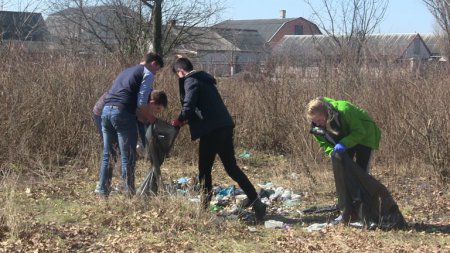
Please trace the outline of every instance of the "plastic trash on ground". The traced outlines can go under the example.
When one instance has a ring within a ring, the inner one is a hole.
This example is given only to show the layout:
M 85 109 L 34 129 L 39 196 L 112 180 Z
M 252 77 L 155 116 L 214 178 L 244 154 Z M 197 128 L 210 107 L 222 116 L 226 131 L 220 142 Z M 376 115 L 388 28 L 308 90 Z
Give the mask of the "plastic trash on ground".
M 239 155 L 239 157 L 244 158 L 250 158 L 251 157 L 251 153 L 249 151 L 245 150 L 244 152 Z
M 282 221 L 270 220 L 266 220 L 264 224 L 266 228 L 284 228 L 284 224 L 285 225 Z
M 304 229 L 309 232 L 318 231 L 322 230 L 327 227 L 331 225 L 327 223 L 315 223 L 305 228 Z

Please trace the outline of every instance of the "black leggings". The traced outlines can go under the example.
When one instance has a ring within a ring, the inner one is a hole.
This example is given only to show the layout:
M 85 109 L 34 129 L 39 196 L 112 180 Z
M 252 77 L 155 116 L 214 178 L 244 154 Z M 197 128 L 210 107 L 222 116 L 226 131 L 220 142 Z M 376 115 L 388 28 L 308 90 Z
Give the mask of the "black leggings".
M 211 173 L 216 154 L 218 154 L 227 173 L 240 187 L 245 193 L 251 202 L 255 201 L 257 198 L 257 194 L 254 187 L 247 177 L 238 166 L 235 157 L 233 141 L 233 127 L 224 127 L 215 130 L 208 134 L 200 138 L 199 149 L 199 180 L 203 188 L 204 193 L 208 196 L 211 196 L 212 190 L 212 177 Z

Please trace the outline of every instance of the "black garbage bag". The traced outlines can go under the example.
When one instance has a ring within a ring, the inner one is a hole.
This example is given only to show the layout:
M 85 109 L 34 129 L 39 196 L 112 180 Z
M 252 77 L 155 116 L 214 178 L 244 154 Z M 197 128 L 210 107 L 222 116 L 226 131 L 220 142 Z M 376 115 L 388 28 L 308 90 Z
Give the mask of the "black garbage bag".
M 332 157 L 332 162 L 338 200 L 338 205 L 341 210 L 347 207 L 351 207 L 355 209 L 360 219 L 366 227 L 395 228 L 399 229 L 405 227 L 406 223 L 396 203 L 387 188 L 381 183 L 361 168 L 346 154 L 339 154 Z
M 158 190 L 160 184 L 161 172 L 160 168 L 168 154 L 178 134 L 179 129 L 164 121 L 158 119 L 154 124 L 152 124 L 147 128 L 145 138 L 146 136 L 147 144 L 145 148 L 146 152 L 146 157 L 151 161 L 151 165 L 149 173 L 144 180 L 140 186 L 137 191 L 137 195 L 144 195 L 148 196 L 157 194 Z

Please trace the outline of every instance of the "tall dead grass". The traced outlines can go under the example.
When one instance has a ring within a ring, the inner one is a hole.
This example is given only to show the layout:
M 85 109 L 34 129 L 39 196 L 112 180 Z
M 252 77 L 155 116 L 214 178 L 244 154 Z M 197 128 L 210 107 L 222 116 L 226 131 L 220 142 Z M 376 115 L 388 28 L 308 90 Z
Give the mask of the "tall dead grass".
M 382 129 L 382 143 L 377 155 L 377 162 L 388 164 L 427 164 L 433 166 L 436 177 L 444 181 L 449 179 L 450 141 L 450 121 L 447 102 L 450 96 L 448 64 L 439 67 L 430 65 L 419 74 L 410 72 L 403 66 L 395 64 L 365 68 L 358 72 L 358 77 L 350 76 L 342 66 L 319 66 L 315 69 L 294 68 L 289 64 L 272 64 L 263 72 L 257 67 L 247 74 L 243 74 L 230 78 L 219 78 L 218 86 L 236 122 L 235 141 L 238 148 L 261 151 L 274 154 L 283 154 L 299 167 L 307 170 L 309 162 L 323 160 L 323 155 L 308 133 L 309 127 L 304 116 L 304 107 L 309 100 L 317 96 L 327 96 L 351 101 L 369 112 Z M 0 79 L 1 86 L 0 95 L 0 130 L 2 134 L 0 141 L 0 163 L 24 164 L 26 168 L 43 170 L 57 168 L 71 161 L 77 161 L 80 165 L 97 168 L 100 140 L 96 134 L 91 117 L 91 110 L 98 97 L 108 88 L 118 72 L 126 66 L 111 57 L 84 57 L 65 55 L 44 55 L 32 57 L 21 52 L 1 52 Z M 169 109 L 161 116 L 168 121 L 177 115 L 179 108 L 177 80 L 167 67 L 157 78 L 154 87 L 166 90 L 169 96 Z M 196 146 L 192 145 L 187 128 L 183 128 L 172 155 L 192 164 L 196 163 Z M 420 170 L 421 166 L 412 166 L 411 170 Z

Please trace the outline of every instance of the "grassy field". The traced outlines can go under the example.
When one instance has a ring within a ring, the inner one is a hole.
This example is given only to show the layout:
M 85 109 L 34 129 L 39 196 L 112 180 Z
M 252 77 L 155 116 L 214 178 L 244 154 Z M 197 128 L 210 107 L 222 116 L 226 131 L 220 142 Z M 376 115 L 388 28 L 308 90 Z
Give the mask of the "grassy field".
M 319 66 L 320 74 L 314 78 L 304 76 L 302 71 L 277 65 L 269 66 L 270 72 L 253 71 L 231 78 L 219 78 L 218 86 L 236 123 L 235 142 L 237 155 L 247 151 L 251 153 L 250 158 L 238 158 L 238 163 L 254 184 L 270 181 L 301 196 L 300 202 L 288 208 L 277 202 L 270 206 L 266 220 L 275 219 L 288 225 L 282 229 L 266 229 L 263 222 L 258 224 L 231 216 L 225 217 L 216 211 L 201 211 L 197 203 L 190 201 L 196 194 L 176 194 L 171 191 L 162 191 L 158 197 L 130 199 L 114 194 L 105 200 L 93 194 L 98 178 L 101 145 L 91 118 L 91 109 L 97 99 L 110 85 L 116 74 L 125 66 L 111 58 L 86 58 L 50 55 L 30 57 L 19 52 L 0 51 L 3 62 L 0 66 L 0 189 L 0 252 L 297 252 L 450 252 L 450 195 L 448 189 L 450 174 L 450 116 L 448 112 L 449 84 L 449 66 L 427 65 L 413 73 L 400 64 L 375 66 L 355 72 L 340 66 Z M 382 130 L 382 143 L 373 160 L 371 173 L 389 189 L 408 223 L 408 229 L 397 231 L 369 230 L 343 226 L 331 226 L 317 232 L 308 232 L 305 228 L 314 223 L 328 222 L 336 217 L 337 213 L 305 214 L 300 211 L 313 206 L 324 206 L 336 203 L 333 177 L 329 161 L 310 136 L 304 114 L 304 106 L 310 99 L 320 95 L 349 100 L 368 110 Z M 163 166 L 163 182 L 170 186 L 181 177 L 195 177 L 197 144 L 190 141 L 188 129 L 183 128 L 168 159 Z M 179 110 L 177 81 L 168 68 L 156 77 L 155 87 L 169 93 L 169 108 L 160 118 L 167 120 L 174 118 Z M 233 184 L 218 161 L 213 170 L 213 181 L 216 185 L 229 186 Z M 141 182 L 150 165 L 142 158 L 137 165 L 137 183 Z

